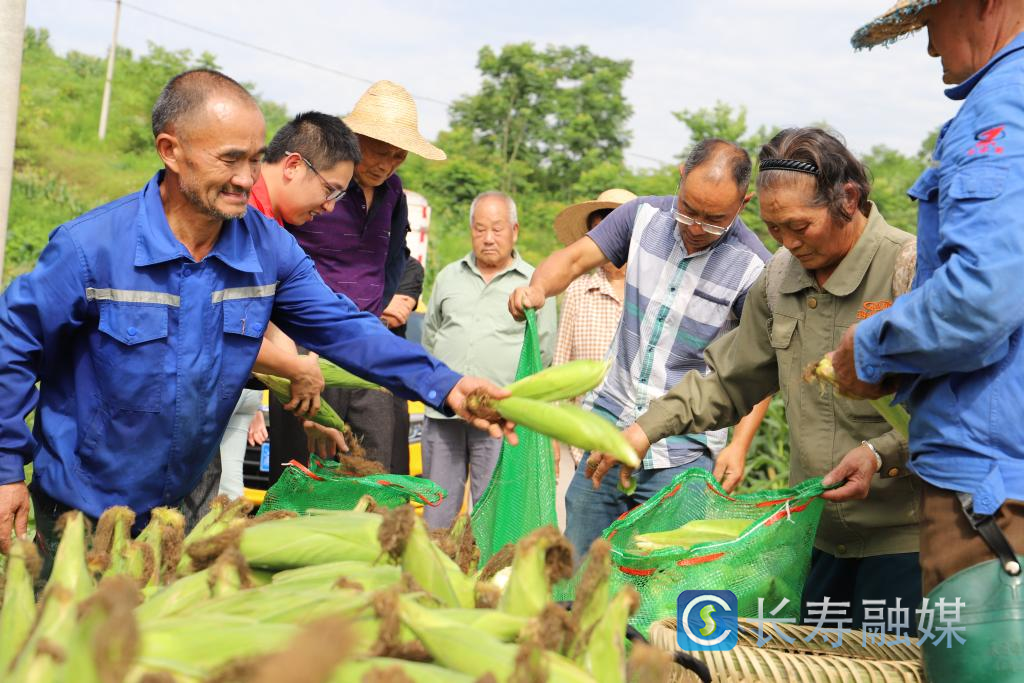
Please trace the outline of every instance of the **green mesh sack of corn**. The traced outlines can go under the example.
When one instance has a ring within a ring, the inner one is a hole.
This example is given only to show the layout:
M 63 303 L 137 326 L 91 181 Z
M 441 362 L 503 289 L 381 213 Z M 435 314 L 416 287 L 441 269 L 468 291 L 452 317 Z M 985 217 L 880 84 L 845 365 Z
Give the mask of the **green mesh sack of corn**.
M 479 549 L 481 566 L 508 543 L 515 543 L 535 529 L 549 525 L 558 527 L 555 504 L 556 482 L 551 439 L 518 424 L 516 431 L 519 443 L 513 447 L 506 440 L 502 445 L 499 459 L 487 489 L 474 507 L 471 520 L 473 533 Z M 518 380 L 543 370 L 534 311 L 527 308 L 524 341 L 516 374 Z
M 371 495 L 377 505 L 392 508 L 412 502 L 435 507 L 447 495 L 446 491 L 434 482 L 415 476 L 385 474 L 377 463 L 341 455 L 339 461 L 328 461 L 311 454 L 309 469 L 294 459 L 267 493 L 258 514 L 279 510 L 287 510 L 302 514 L 309 510 L 352 510 L 363 495 Z
M 774 617 L 799 617 L 800 602 L 823 504 L 821 477 L 807 480 L 792 488 L 734 496 L 726 493 L 708 471 L 697 468 L 684 471 L 651 499 L 620 517 L 606 529 L 603 536 L 611 542 L 613 592 L 628 584 L 640 593 L 641 605 L 629 623 L 645 634 L 654 621 L 676 615 L 678 595 L 684 590 L 730 590 L 736 593 L 740 617 L 758 618 L 758 598 L 764 598 L 764 614 L 773 611 L 784 599 L 789 601 Z M 570 581 L 558 590 L 560 599 L 572 599 L 573 585 Z

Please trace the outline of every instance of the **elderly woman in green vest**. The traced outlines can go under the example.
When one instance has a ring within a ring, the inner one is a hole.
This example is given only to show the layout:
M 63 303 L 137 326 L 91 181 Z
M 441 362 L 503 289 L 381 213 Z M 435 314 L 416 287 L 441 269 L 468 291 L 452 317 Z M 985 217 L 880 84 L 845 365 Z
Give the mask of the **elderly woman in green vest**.
M 849 602 L 850 627 L 885 625 L 887 631 L 912 631 L 913 611 L 921 600 L 918 552 L 917 483 L 906 474 L 907 444 L 866 401 L 850 400 L 802 380 L 803 369 L 833 349 L 847 327 L 892 304 L 897 260 L 910 258 L 914 237 L 889 225 L 869 198 L 870 186 L 865 168 L 836 136 L 817 128 L 783 130 L 761 149 L 757 182 L 761 215 L 772 237 L 783 245 L 750 290 L 738 328 L 706 348 L 709 375 L 691 372 L 623 433 L 641 455 L 654 442 L 669 436 L 732 426 L 766 396 L 782 391 L 790 430 L 792 484 L 810 477 L 829 475 L 849 483 L 824 495 L 829 501 L 823 513 L 803 597 L 803 615 L 811 602 Z M 875 477 L 865 499 L 842 502 L 851 487 L 866 491 L 865 483 Z M 603 476 L 611 464 L 604 458 L 595 476 Z M 902 624 L 887 621 L 896 614 Z M 832 472 L 845 457 L 843 469 Z

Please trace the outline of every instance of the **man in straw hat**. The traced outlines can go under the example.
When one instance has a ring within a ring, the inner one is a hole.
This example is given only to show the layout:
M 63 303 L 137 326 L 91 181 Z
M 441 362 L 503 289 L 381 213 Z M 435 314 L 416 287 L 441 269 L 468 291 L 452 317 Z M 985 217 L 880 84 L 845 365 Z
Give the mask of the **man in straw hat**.
M 361 96 L 351 113 L 342 120 L 358 135 L 362 158 L 356 167 L 353 179 L 332 211 L 319 215 L 303 226 L 290 226 L 290 230 L 304 250 L 310 255 L 323 278 L 335 292 L 347 295 L 361 309 L 380 317 L 398 286 L 406 261 L 406 235 L 408 231 L 408 209 L 401 180 L 396 172 L 410 152 L 431 160 L 446 160 L 446 154 L 426 140 L 419 131 L 417 108 L 411 95 L 401 85 L 385 80 L 374 84 Z M 394 411 L 392 397 L 377 391 L 330 389 L 323 395 L 361 438 L 368 456 L 380 462 L 389 470 L 392 450 Z M 291 450 L 300 446 L 295 442 Z
M 913 289 L 887 309 L 848 329 L 832 358 L 842 392 L 857 397 L 876 397 L 898 389 L 897 400 L 906 404 L 912 416 L 910 434 L 911 468 L 923 481 L 920 554 L 924 593 L 942 594 L 944 585 L 988 577 L 992 594 L 1014 582 L 1016 618 L 1005 615 L 1017 634 L 978 658 L 995 671 L 1016 671 L 1014 681 L 1024 676 L 1024 628 L 1024 588 L 1019 555 L 1024 553 L 1024 423 L 1019 416 L 1024 399 L 1024 303 L 1019 284 L 1024 265 L 1024 113 L 1021 96 L 1024 80 L 1024 0 L 905 0 L 854 33 L 852 41 L 857 49 L 887 43 L 915 29 L 928 28 L 928 54 L 941 60 L 947 97 L 964 103 L 956 116 L 942 127 L 930 165 L 908 192 L 918 203 L 918 267 Z M 952 670 L 926 654 L 930 678 Z M 871 480 L 862 477 L 847 495 L 863 498 Z M 998 556 L 1000 562 L 965 576 L 959 572 Z M 980 645 L 986 638 L 968 628 L 965 638 Z M 959 680 L 974 680 L 981 669 Z
M 747 192 L 751 171 L 750 155 L 735 143 L 710 138 L 696 144 L 680 169 L 680 186 L 675 196 L 643 197 L 623 204 L 584 237 L 556 252 L 538 266 L 528 286 L 516 289 L 508 300 L 512 316 L 522 318 L 524 307 L 541 308 L 546 298 L 563 292 L 574 279 L 608 261 L 620 267 L 627 262 L 625 307 L 610 355 L 614 362 L 602 386 L 586 398 L 583 406 L 623 428 L 633 423 L 651 401 L 662 395 L 690 369 L 706 370 L 702 351 L 711 341 L 737 325 L 747 292 L 771 255 L 738 216 L 752 195 Z M 578 469 L 566 493 L 567 535 L 581 555 L 620 514 L 650 498 L 685 468 L 700 467 L 713 471 L 730 491 L 742 477 L 747 450 L 767 407 L 767 397 L 737 426 L 733 443 L 725 448 L 726 430 L 668 437 L 652 445 L 636 475 L 636 492 L 619 491 L 613 477 L 602 477 L 612 463 L 603 463 L 599 453 L 592 454 L 586 467 Z
M 625 290 L 625 265 L 618 267 L 609 262 L 573 281 L 565 291 L 561 308 L 557 343 L 553 363 L 557 365 L 580 359 L 600 360 L 605 358 L 610 347 L 621 316 Z M 635 194 L 627 190 L 614 188 L 603 191 L 596 199 L 579 203 L 565 208 L 555 217 L 554 230 L 559 241 L 567 248 L 594 228 L 617 207 L 636 198 Z M 570 451 L 574 466 L 579 464 L 583 453 L 580 449 L 571 446 Z M 559 444 L 554 442 L 555 467 L 558 474 L 561 451 Z

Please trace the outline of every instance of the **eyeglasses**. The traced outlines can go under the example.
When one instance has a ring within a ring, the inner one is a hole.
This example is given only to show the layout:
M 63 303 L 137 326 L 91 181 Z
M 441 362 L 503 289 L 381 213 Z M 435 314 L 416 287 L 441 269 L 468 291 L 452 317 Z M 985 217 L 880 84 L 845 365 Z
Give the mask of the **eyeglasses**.
M 680 212 L 674 206 L 671 213 L 678 224 L 685 227 L 696 225 L 705 233 L 715 236 L 720 236 L 726 233 L 730 228 L 733 221 L 728 225 L 724 226 L 720 226 L 700 221 L 695 219 Z
M 685 227 L 696 226 L 706 233 L 715 236 L 720 236 L 724 234 L 729 230 L 739 213 L 724 226 L 717 225 L 697 220 L 681 212 L 674 205 L 671 211 L 671 213 L 676 222 L 680 225 Z M 682 179 L 676 194 L 677 200 L 682 191 Z M 742 212 L 742 205 L 740 210 Z
M 343 198 L 346 194 L 346 190 L 336 188 L 327 181 L 305 157 L 298 153 L 294 153 L 300 157 L 304 163 L 321 181 L 325 186 L 327 190 L 327 194 L 325 202 L 334 202 Z M 291 155 L 293 152 L 286 151 L 285 155 Z

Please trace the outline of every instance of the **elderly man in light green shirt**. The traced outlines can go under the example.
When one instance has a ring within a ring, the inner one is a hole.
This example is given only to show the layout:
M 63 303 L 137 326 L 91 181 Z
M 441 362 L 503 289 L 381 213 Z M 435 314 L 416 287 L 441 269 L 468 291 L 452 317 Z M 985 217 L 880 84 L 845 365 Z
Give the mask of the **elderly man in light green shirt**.
M 423 346 L 458 372 L 477 374 L 502 386 L 514 380 L 524 335 L 524 323 L 513 319 L 506 304 L 513 289 L 528 284 L 535 268 L 523 260 L 515 250 L 519 229 L 515 204 L 511 197 L 499 192 L 485 192 L 474 199 L 470 211 L 472 251 L 463 258 L 446 266 L 436 278 L 424 323 Z M 432 527 L 447 527 L 461 509 L 468 470 L 473 501 L 477 501 L 488 485 L 500 453 L 501 441 L 465 428 L 463 421 L 449 418 L 427 408 L 422 440 L 424 476 L 445 488 L 449 495 L 440 505 L 425 509 L 425 521 Z M 557 318 L 554 304 L 538 309 L 537 318 L 542 358 L 545 366 L 551 363 L 555 343 Z

